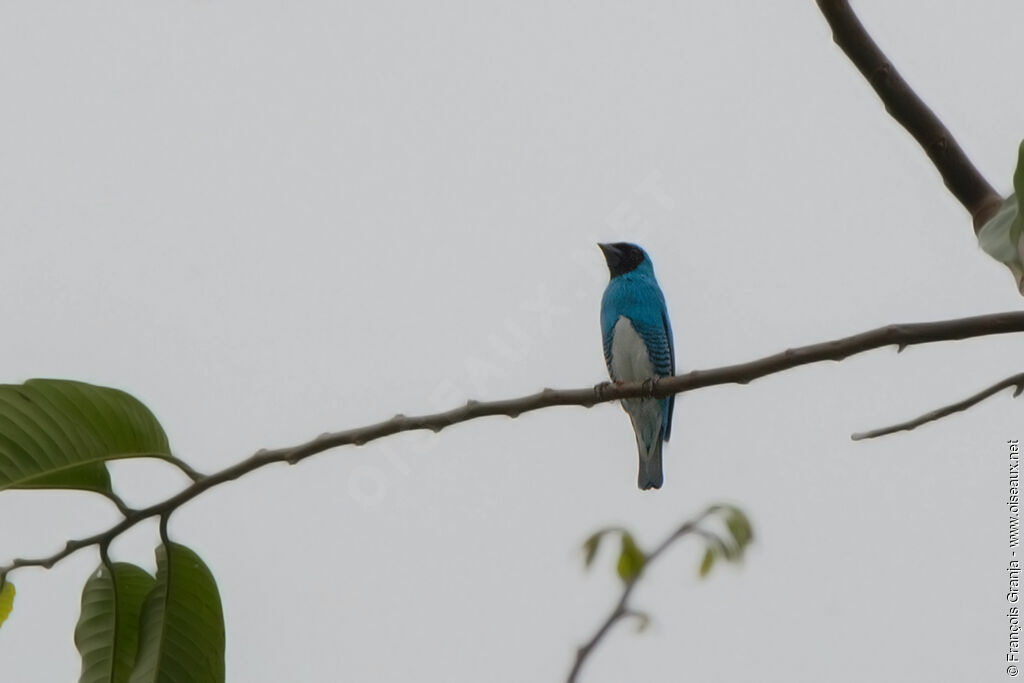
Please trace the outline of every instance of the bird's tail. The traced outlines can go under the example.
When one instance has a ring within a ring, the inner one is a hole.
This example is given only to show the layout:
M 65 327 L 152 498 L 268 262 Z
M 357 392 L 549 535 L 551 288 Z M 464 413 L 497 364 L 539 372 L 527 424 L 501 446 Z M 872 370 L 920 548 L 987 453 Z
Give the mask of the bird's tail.
M 641 490 L 660 489 L 663 483 L 662 456 L 662 450 L 663 440 L 661 432 L 653 441 L 649 449 L 645 449 L 644 445 L 638 441 L 639 459 L 638 486 Z

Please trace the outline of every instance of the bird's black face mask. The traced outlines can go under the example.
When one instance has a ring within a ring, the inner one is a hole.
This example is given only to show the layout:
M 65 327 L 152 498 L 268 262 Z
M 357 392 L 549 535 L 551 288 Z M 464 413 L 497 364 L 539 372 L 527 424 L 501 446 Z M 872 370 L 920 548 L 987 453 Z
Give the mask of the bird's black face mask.
M 635 270 L 644 260 L 644 253 L 640 248 L 633 244 L 621 242 L 612 244 L 602 243 L 598 244 L 604 255 L 612 278 Z

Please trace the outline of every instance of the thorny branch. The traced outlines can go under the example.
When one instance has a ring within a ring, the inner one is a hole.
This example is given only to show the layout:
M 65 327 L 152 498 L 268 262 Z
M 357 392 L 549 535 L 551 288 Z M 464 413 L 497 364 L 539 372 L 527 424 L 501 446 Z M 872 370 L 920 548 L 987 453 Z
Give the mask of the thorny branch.
M 661 397 L 716 385 L 741 384 L 803 365 L 829 360 L 838 362 L 848 356 L 895 344 L 900 350 L 911 345 L 992 335 L 1024 332 L 1024 312 L 1005 312 L 958 319 L 922 323 L 894 324 L 836 340 L 790 349 L 749 362 L 705 370 L 696 370 L 678 376 L 620 384 L 605 383 L 582 389 L 545 389 L 534 394 L 512 399 L 484 402 L 472 400 L 462 406 L 440 413 L 418 416 L 397 415 L 379 423 L 337 432 L 329 432 L 297 446 L 258 451 L 248 458 L 215 473 L 198 477 L 191 485 L 162 501 L 138 510 L 126 510 L 122 520 L 105 531 L 84 538 L 68 541 L 64 548 L 47 557 L 15 560 L 0 569 L 0 588 L 10 570 L 30 566 L 48 568 L 81 549 L 95 545 L 102 546 L 142 521 L 155 516 L 167 517 L 182 505 L 215 486 L 234 480 L 262 467 L 276 463 L 295 464 L 308 457 L 340 446 L 353 445 L 359 446 L 384 437 L 412 430 L 440 431 L 448 426 L 484 417 L 501 415 L 513 418 L 525 413 L 556 406 L 581 406 L 585 407 L 629 397 Z
M 867 32 L 847 0 L 817 0 L 818 7 L 831 27 L 834 40 L 865 78 L 881 99 L 888 113 L 916 139 L 941 175 L 946 186 L 971 215 L 976 233 L 999 209 L 1003 200 L 972 163 L 949 131 L 903 78 Z

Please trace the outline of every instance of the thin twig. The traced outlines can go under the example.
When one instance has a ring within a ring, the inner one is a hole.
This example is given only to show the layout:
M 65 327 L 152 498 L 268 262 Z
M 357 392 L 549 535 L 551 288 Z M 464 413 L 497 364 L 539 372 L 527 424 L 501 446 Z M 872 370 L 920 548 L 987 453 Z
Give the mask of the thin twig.
M 583 664 L 596 647 L 618 621 L 631 617 L 646 619 L 646 615 L 630 608 L 628 603 L 634 589 L 648 567 L 676 541 L 688 534 L 702 532 L 698 525 L 709 516 L 721 510 L 720 506 L 711 506 L 697 516 L 685 522 L 676 529 L 652 551 L 646 555 L 646 559 L 641 569 L 631 580 L 624 582 L 623 590 L 615 606 L 598 628 L 591 638 L 577 650 L 575 660 L 567 678 L 567 683 L 576 683 Z
M 601 641 L 615 623 L 626 616 L 628 600 L 636 584 L 636 578 L 626 584 L 615 607 L 589 640 L 577 650 L 576 657 L 567 679 L 567 683 L 575 683 L 583 664 L 592 651 Z
M 817 0 L 818 6 L 833 31 L 833 39 L 865 78 L 881 99 L 888 113 L 916 139 L 941 175 L 947 188 L 971 214 L 976 232 L 999 210 L 1003 200 L 973 164 L 945 126 L 903 78 L 867 32 L 847 0 Z
M 1024 390 L 1024 373 L 1019 373 L 1003 380 L 977 393 L 958 402 L 938 408 L 913 419 L 890 426 L 869 431 L 856 433 L 850 436 L 854 441 L 870 439 L 902 431 L 910 431 L 920 426 L 968 409 L 973 406 L 1009 387 L 1016 387 L 1012 397 L 1018 397 Z
M 353 445 L 359 446 L 384 437 L 413 430 L 439 431 L 454 424 L 491 416 L 517 417 L 521 414 L 556 406 L 591 406 L 624 398 L 639 397 L 661 397 L 716 385 L 741 384 L 799 366 L 828 360 L 839 361 L 849 356 L 877 348 L 894 345 L 898 347 L 992 335 L 1024 332 L 1024 312 L 1006 312 L 944 321 L 890 325 L 844 338 L 787 350 L 749 362 L 647 381 L 616 384 L 603 383 L 591 388 L 559 390 L 548 388 L 534 394 L 512 399 L 484 402 L 471 400 L 462 406 L 444 412 L 419 416 L 400 415 L 378 423 L 338 432 L 329 432 L 297 446 L 260 451 L 241 461 L 215 473 L 204 476 L 181 491 L 156 504 L 129 512 L 124 519 L 107 530 L 85 538 L 68 541 L 63 549 L 47 557 L 16 560 L 0 568 L 0 583 L 11 570 L 31 566 L 48 568 L 80 549 L 109 541 L 148 518 L 168 513 L 212 488 L 274 463 L 295 464 L 308 457 L 340 446 Z
M 206 475 L 196 470 L 183 460 L 169 453 L 151 452 L 131 452 L 111 458 L 106 458 L 106 461 L 110 461 L 130 459 L 149 458 L 160 460 L 165 462 L 177 468 L 192 481 L 196 482 L 204 478 Z
M 123 516 L 127 516 L 134 512 L 134 509 L 127 505 L 114 491 L 110 490 L 111 491 L 97 491 L 114 503 Z
M 168 549 L 168 553 L 170 552 L 169 547 L 170 543 L 168 531 L 168 524 L 170 516 L 173 510 L 168 510 L 160 514 L 159 529 L 159 534 L 163 545 Z
M 194 482 L 197 482 L 206 476 L 196 470 L 183 460 L 171 454 L 154 454 L 153 456 L 173 465 L 183 472 L 186 476 Z

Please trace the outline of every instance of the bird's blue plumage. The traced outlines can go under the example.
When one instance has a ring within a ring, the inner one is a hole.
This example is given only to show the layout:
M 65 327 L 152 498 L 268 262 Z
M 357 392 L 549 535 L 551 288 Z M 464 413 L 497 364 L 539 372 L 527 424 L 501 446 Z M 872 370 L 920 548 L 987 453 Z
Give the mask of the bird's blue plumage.
M 649 375 L 666 376 L 675 374 L 673 338 L 664 296 L 657 282 L 650 259 L 640 247 L 625 242 L 612 245 L 602 245 L 612 275 L 602 298 L 601 323 L 605 360 L 613 381 L 634 381 L 644 379 Z M 627 399 L 622 402 L 633 423 L 640 454 L 640 469 L 639 484 L 641 488 L 659 488 L 662 483 L 661 453 L 662 443 L 670 437 L 675 396 L 662 399 Z M 616 334 L 624 336 L 616 343 Z

